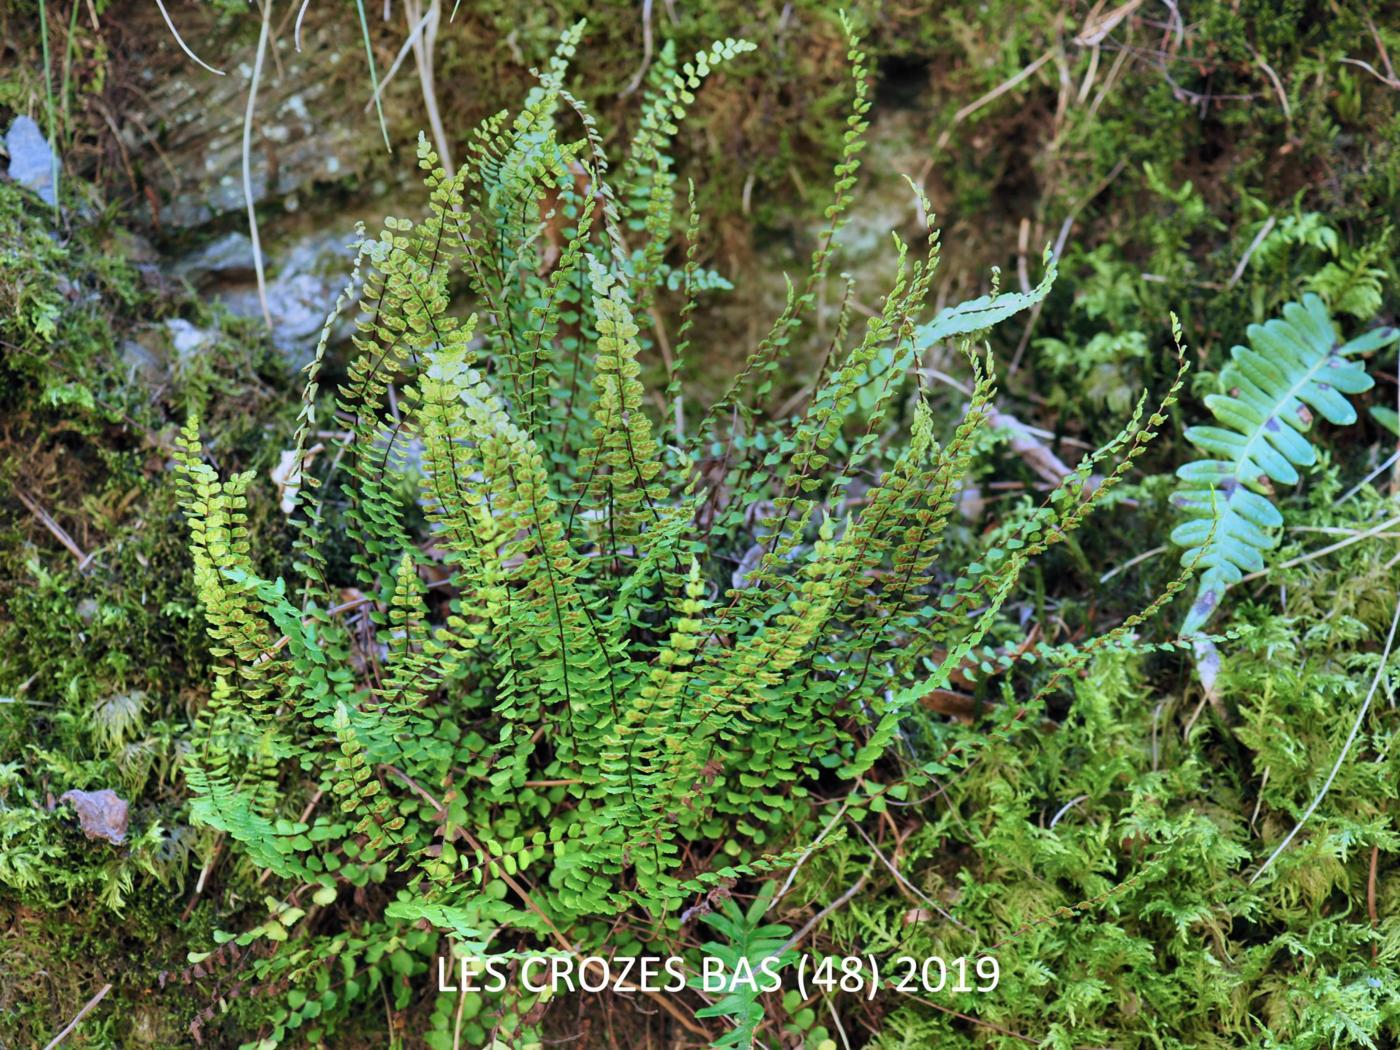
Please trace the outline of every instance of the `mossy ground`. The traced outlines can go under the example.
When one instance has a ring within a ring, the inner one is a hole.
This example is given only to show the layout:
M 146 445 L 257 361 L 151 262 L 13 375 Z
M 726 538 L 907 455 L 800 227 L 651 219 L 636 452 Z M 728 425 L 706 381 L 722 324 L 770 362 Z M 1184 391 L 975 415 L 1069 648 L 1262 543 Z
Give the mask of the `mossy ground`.
M 105 93 L 130 83 L 104 33 L 50 5 L 51 32 L 72 93 L 57 99 L 75 199 L 125 198 L 125 209 L 71 208 L 57 233 L 49 210 L 0 179 L 0 700 L 0 1046 L 43 1045 L 108 980 L 114 989 L 67 1042 L 74 1046 L 184 1046 L 216 986 L 159 980 L 256 896 L 256 873 L 214 868 L 202 892 L 176 764 L 191 715 L 203 703 L 208 661 L 168 471 L 173 424 L 197 403 L 221 470 L 271 467 L 289 432 L 296 383 L 251 325 L 214 315 L 133 262 L 123 226 L 147 223 L 140 184 L 102 118 Z M 917 1003 L 886 1002 L 847 1026 L 880 1033 L 872 1045 L 1361 1046 L 1400 1040 L 1394 764 L 1386 703 L 1297 848 L 1268 883 L 1242 889 L 1240 863 L 1266 854 L 1307 807 L 1348 730 L 1396 597 L 1392 539 L 1381 537 L 1270 577 L 1238 595 L 1220 708 L 1205 703 L 1181 658 L 1105 657 L 1088 669 L 1050 722 L 1000 742 L 925 812 L 895 812 L 904 864 L 927 893 L 980 921 L 1029 928 L 1001 953 L 1008 986 L 998 999 L 957 1004 L 973 1023 Z M 1400 55 L 1400 25 L 1359 5 L 1243 3 L 1136 9 L 1095 46 L 1087 4 L 853 4 L 880 65 L 877 122 L 900 111 L 945 233 L 940 297 L 981 290 L 994 263 L 1006 284 L 1035 277 L 1040 247 L 1065 235 L 1061 282 L 1033 323 L 996 348 L 1022 415 L 1059 435 L 1094 442 L 1115 432 L 1128 398 L 1167 379 L 1167 310 L 1183 317 L 1202 394 L 1243 330 L 1307 288 L 1320 289 L 1344 318 L 1396 315 L 1395 217 L 1400 215 L 1400 91 L 1384 83 L 1387 55 Z M 844 68 L 840 31 L 826 4 L 655 5 L 652 32 L 686 52 L 719 36 L 750 36 L 761 48 L 706 88 L 680 141 L 679 169 L 697 178 L 711 264 L 743 279 L 725 325 L 770 309 L 773 270 L 810 249 L 812 232 L 794 216 L 819 193 L 839 141 Z M 1175 575 L 1170 552 L 1100 581 L 1107 572 L 1166 540 L 1168 473 L 1191 452 L 1171 439 L 1153 450 L 1133 495 L 1050 564 L 1021 605 L 1073 637 L 1140 607 Z M 517 99 L 578 3 L 467 5 L 440 45 L 439 81 L 452 128 Z M 1325 439 L 1333 453 L 1304 488 L 1283 501 L 1291 529 L 1347 529 L 1388 504 L 1372 489 L 1342 505 L 1336 499 L 1394 446 L 1383 426 L 1368 418 Z M 643 23 L 631 5 L 625 17 L 594 17 L 581 86 L 622 134 L 636 105 L 621 95 L 641 64 Z M 908 929 L 919 902 L 877 870 L 878 883 L 826 927 L 832 946 L 908 934 L 911 953 L 952 954 L 960 933 Z M 29 5 L 3 15 L 8 71 L 0 80 L 0 112 L 44 113 L 43 73 Z M 58 794 L 104 786 L 131 800 L 133 841 L 125 848 L 84 838 Z M 199 360 L 132 356 L 125 344 L 172 316 L 216 331 Z M 808 898 L 834 898 L 873 860 L 854 838 L 812 861 L 801 882 Z M 286 543 L 270 496 L 253 526 L 274 561 Z M 720 355 L 695 364 L 694 387 L 713 386 L 732 364 Z M 987 460 L 987 481 L 1035 482 L 1004 456 Z M 375 26 L 382 71 L 399 45 L 397 33 Z M 1033 65 L 1032 74 L 955 122 L 956 115 Z M 1325 533 L 1290 532 L 1281 560 Z M 226 1020 L 207 1026 L 214 1046 L 237 1027 Z M 803 1038 L 838 1037 L 819 1016 Z M 1392 402 L 1395 386 L 1383 378 L 1370 402 Z M 247 32 L 238 4 L 221 17 Z M 1203 412 L 1188 399 L 1178 422 Z M 96 5 L 115 22 L 121 5 Z
M 5 509 L 0 521 L 0 878 L 6 888 L 0 908 L 0 1042 L 15 1046 L 48 1041 L 56 1018 L 75 1011 L 105 980 L 114 982 L 110 1003 L 80 1039 L 135 1045 L 176 1045 L 201 1004 L 179 990 L 157 997 L 151 982 L 159 970 L 184 968 L 183 931 L 209 926 L 208 916 L 185 909 L 196 873 L 176 765 L 192 713 L 203 701 L 207 652 L 188 581 L 189 561 L 168 469 L 174 418 L 207 399 L 222 418 L 217 455 L 230 464 L 266 464 L 287 407 L 273 391 L 286 387 L 286 372 L 239 321 L 207 315 L 193 300 L 156 294 L 124 256 L 118 231 L 101 221 L 54 233 L 51 214 L 8 183 L 0 182 L 0 301 L 0 487 Z M 85 837 L 57 796 L 70 789 L 113 789 L 130 802 L 131 840 L 123 847 Z M 130 351 L 133 340 L 181 313 L 220 333 L 197 361 Z M 258 526 L 268 542 L 277 543 L 276 522 Z

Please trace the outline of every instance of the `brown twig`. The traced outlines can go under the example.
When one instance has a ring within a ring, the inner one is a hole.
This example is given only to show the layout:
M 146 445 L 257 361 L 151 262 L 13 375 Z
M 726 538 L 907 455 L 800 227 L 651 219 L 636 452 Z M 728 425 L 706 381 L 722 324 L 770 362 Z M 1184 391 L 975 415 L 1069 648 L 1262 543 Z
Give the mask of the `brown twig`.
M 95 554 L 85 553 L 65 530 L 34 500 L 21 489 L 15 488 L 14 493 L 19 500 L 44 526 L 78 561 L 79 572 L 85 572 L 92 563 Z
M 297 824 L 305 824 L 325 793 L 319 788 L 305 806 L 298 819 Z M 262 886 L 272 874 L 272 869 L 268 868 L 263 870 L 257 882 L 257 886 Z
M 43 1050 L 51 1050 L 60 1045 L 63 1041 L 76 1027 L 87 1014 L 105 997 L 112 988 L 112 984 L 108 982 L 87 1002 L 73 1019 L 46 1046 Z

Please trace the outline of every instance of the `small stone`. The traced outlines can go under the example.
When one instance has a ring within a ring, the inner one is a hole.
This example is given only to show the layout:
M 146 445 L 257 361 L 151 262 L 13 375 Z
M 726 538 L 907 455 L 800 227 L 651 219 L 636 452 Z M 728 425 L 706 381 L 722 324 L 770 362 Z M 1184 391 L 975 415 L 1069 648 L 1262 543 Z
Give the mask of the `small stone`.
M 8 174 L 11 179 L 37 193 L 46 204 L 56 204 L 56 187 L 54 181 L 56 166 L 55 154 L 35 121 L 30 117 L 21 115 L 14 120 L 6 136 L 5 142 L 10 158 Z
M 254 272 L 254 256 L 250 237 L 244 232 L 234 231 L 221 236 L 180 259 L 171 268 L 176 275 L 199 283 L 209 277 L 238 278 L 251 276 Z
M 171 346 L 181 364 L 187 363 L 199 353 L 214 343 L 217 337 L 216 333 L 198 327 L 183 319 L 174 318 L 166 320 L 165 325 L 170 335 Z
M 130 376 L 151 385 L 156 385 L 166 380 L 166 367 L 160 357 L 142 342 L 129 338 L 122 343 L 122 359 Z
M 352 232 L 343 228 L 319 231 L 288 243 L 267 246 L 270 271 L 266 291 L 268 310 L 272 319 L 271 342 L 295 368 L 311 360 L 328 313 L 342 289 L 352 262 L 351 251 L 346 246 Z M 228 279 L 211 282 L 209 297 L 225 306 L 233 315 L 261 321 L 262 306 L 255 281 L 245 278 L 238 281 Z M 350 318 L 342 315 L 336 334 L 341 337 L 349 331 Z

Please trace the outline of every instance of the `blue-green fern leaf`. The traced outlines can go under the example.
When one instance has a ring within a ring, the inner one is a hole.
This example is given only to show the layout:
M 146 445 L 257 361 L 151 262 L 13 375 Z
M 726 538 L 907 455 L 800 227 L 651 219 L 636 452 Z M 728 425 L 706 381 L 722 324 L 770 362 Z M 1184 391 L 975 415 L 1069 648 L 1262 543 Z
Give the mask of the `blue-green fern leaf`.
M 1282 517 L 1268 495 L 1270 483 L 1293 484 L 1299 480 L 1298 468 L 1314 464 L 1317 452 L 1306 435 L 1315 413 L 1338 425 L 1353 424 L 1357 413 L 1347 397 L 1368 390 L 1374 383 L 1357 356 L 1400 340 L 1400 330 L 1379 327 L 1343 345 L 1320 297 L 1308 293 L 1301 303 L 1287 303 L 1280 318 L 1247 328 L 1249 347 L 1235 346 L 1221 377 L 1227 392 L 1205 398 L 1219 425 L 1188 427 L 1185 437 L 1209 457 L 1183 465 L 1177 472 L 1183 482 L 1172 502 L 1190 517 L 1172 532 L 1172 540 L 1186 549 L 1182 561 L 1202 569 L 1197 596 L 1182 627 L 1182 634 L 1198 633 L 1213 613 L 1225 589 L 1264 567 L 1264 553 L 1278 545 Z

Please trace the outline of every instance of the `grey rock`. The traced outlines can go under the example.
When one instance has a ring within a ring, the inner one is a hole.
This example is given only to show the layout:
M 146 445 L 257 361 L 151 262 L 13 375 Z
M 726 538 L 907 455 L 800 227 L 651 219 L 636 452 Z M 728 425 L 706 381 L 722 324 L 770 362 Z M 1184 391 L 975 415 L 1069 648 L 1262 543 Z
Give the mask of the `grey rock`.
M 10 158 L 8 172 L 10 179 L 36 192 L 47 204 L 53 205 L 56 201 L 56 187 L 54 183 L 55 154 L 36 122 L 30 117 L 21 115 L 14 120 L 6 136 L 6 147 Z
M 166 321 L 165 326 L 169 334 L 171 347 L 179 364 L 183 365 L 217 341 L 218 333 L 200 328 L 183 319 L 173 318 Z
M 217 342 L 219 335 L 217 331 L 200 328 L 183 319 L 173 317 L 160 324 L 144 325 L 122 344 L 122 357 L 131 378 L 151 387 L 159 387 L 183 370 L 199 355 Z
M 327 18 L 314 25 L 308 18 L 299 54 L 290 31 L 275 34 L 260 76 L 250 140 L 251 162 L 248 195 L 268 221 L 278 208 L 291 212 L 314 200 L 320 186 L 363 182 L 387 156 L 373 112 L 367 112 L 361 32 L 355 19 Z M 243 178 L 243 137 L 258 33 L 230 27 L 217 5 L 189 4 L 180 31 L 196 50 L 218 54 L 227 77 L 203 76 L 191 70 L 187 59 L 161 29 L 158 49 L 147 53 L 150 90 L 143 95 L 143 127 L 126 130 L 128 149 L 154 158 L 157 146 L 164 163 L 151 162 L 147 169 L 152 187 L 160 198 L 159 222 L 163 231 L 181 231 L 245 220 L 248 203 Z M 395 77 L 384 90 L 384 109 L 389 114 L 420 112 L 419 87 L 412 77 Z M 413 155 L 409 130 L 395 129 L 396 140 Z M 394 164 L 394 170 L 409 170 L 411 165 Z
M 286 243 L 265 248 L 271 270 L 267 283 L 267 302 L 272 321 L 271 342 L 297 368 L 307 363 L 313 356 L 322 327 L 352 268 L 352 253 L 346 246 L 353 237 L 350 228 L 307 234 Z M 222 280 L 210 289 L 210 296 L 238 316 L 257 320 L 263 317 L 255 278 L 250 274 L 239 280 Z M 343 315 L 335 338 L 345 336 L 351 318 Z
M 346 223 L 312 225 L 318 220 L 299 217 L 295 222 L 272 224 L 263 231 L 263 256 L 266 269 L 268 311 L 272 318 L 271 342 L 296 366 L 304 365 L 313 355 L 323 323 L 353 266 L 353 251 L 346 246 L 354 239 L 353 228 Z M 170 272 L 195 284 L 207 300 L 219 303 L 236 316 L 262 322 L 263 312 L 258 292 L 251 239 L 246 232 L 232 230 L 180 257 L 170 266 Z M 191 331 L 177 334 L 174 349 L 183 361 L 188 351 L 181 350 L 180 336 L 195 348 L 201 331 L 190 326 Z M 347 332 L 344 319 L 338 337 Z
M 335 294 L 324 280 L 313 275 L 301 273 L 270 281 L 267 288 L 268 311 L 272 320 L 271 338 L 274 346 L 299 365 L 308 361 L 315 348 L 316 339 Z M 216 298 L 237 316 L 255 319 L 262 319 L 262 310 L 256 284 L 223 291 Z
M 157 386 L 167 378 L 167 370 L 164 362 L 158 353 L 141 341 L 129 338 L 122 343 L 122 360 L 129 378 L 142 382 L 149 386 Z
M 227 278 L 240 278 L 251 277 L 254 273 L 254 259 L 251 240 L 246 232 L 234 231 L 223 235 L 180 258 L 170 268 L 175 275 L 199 283 L 212 277 Z

